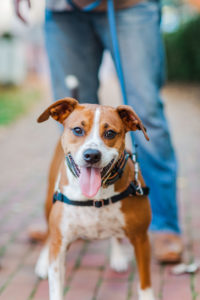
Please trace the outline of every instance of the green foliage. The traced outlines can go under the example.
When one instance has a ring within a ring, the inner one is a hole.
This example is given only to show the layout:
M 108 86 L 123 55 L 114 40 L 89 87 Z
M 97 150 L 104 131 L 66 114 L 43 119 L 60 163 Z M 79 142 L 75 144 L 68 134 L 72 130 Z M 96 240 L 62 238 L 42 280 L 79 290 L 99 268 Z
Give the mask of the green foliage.
M 1 87 L 0 90 L 0 126 L 9 124 L 14 121 L 20 116 L 26 112 L 32 105 L 32 104 L 40 98 L 40 91 L 34 88 L 30 88 L 25 90 L 18 88 L 14 87 L 10 88 Z
M 2 34 L 0 38 L 3 39 L 10 40 L 14 39 L 14 37 L 11 33 L 7 32 L 6 31 L 3 35 Z
M 171 81 L 200 81 L 200 15 L 180 27 L 176 32 L 164 34 L 164 39 L 166 51 L 167 61 L 167 67 L 168 79 Z

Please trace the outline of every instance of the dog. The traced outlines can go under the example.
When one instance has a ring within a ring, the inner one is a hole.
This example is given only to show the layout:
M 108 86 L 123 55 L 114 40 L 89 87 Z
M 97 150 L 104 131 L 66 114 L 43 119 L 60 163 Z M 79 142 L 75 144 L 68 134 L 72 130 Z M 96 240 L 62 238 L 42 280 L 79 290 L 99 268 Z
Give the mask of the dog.
M 49 106 L 38 118 L 39 123 L 47 120 L 50 116 L 62 124 L 64 128 L 61 139 L 58 143 L 50 169 L 49 183 L 45 209 L 48 222 L 48 236 L 39 257 L 36 267 L 36 273 L 41 279 L 48 276 L 50 300 L 63 300 L 63 295 L 66 251 L 72 242 L 80 238 L 92 240 L 111 238 L 111 245 L 110 266 L 117 271 L 126 271 L 128 264 L 127 259 L 121 248 L 121 239 L 126 237 L 134 248 L 139 274 L 140 285 L 139 290 L 139 300 L 154 300 L 153 290 L 151 286 L 150 269 L 150 246 L 148 236 L 148 229 L 151 219 L 151 213 L 148 195 L 148 189 L 145 184 L 136 162 L 132 155 L 125 150 L 125 136 L 127 132 L 141 130 L 145 138 L 149 140 L 146 130 L 140 119 L 132 108 L 126 105 L 121 105 L 116 108 L 92 104 L 80 104 L 73 98 L 64 98 Z

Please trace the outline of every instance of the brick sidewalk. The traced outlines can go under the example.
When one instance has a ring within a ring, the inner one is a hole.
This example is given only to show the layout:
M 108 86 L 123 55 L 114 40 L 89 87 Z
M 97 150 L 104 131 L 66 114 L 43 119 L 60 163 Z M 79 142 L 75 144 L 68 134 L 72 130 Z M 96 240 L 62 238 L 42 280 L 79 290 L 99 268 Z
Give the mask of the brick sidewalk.
M 32 113 L 5 130 L 0 136 L 1 175 L 0 180 L 0 263 L 1 267 L 0 274 L 0 300 L 48 300 L 48 286 L 47 281 L 39 281 L 34 274 L 34 266 L 41 246 L 29 244 L 27 238 L 28 229 L 35 225 L 44 227 L 43 210 L 46 176 L 49 162 L 58 134 L 56 125 L 53 120 L 40 125 L 35 122 L 36 118 L 48 102 L 42 101 Z M 167 110 L 179 159 L 180 166 L 179 185 L 180 214 L 183 226 L 183 235 L 185 247 L 184 260 L 189 262 L 196 258 L 200 260 L 200 219 L 198 210 L 200 189 L 199 179 L 200 175 L 200 162 L 199 158 L 200 140 L 200 92 L 197 87 L 179 86 L 168 86 L 163 93 L 164 97 L 167 101 Z M 130 265 L 129 271 L 121 274 L 116 273 L 110 270 L 108 262 L 109 258 L 109 241 L 84 242 L 78 241 L 70 248 L 67 259 L 65 299 L 81 300 L 122 300 L 137 299 L 137 291 L 138 277 L 134 260 Z M 192 276 L 186 275 L 178 276 L 170 275 L 170 266 L 159 266 L 153 260 L 152 265 L 153 283 L 157 299 L 168 300 L 181 300 L 200 299 L 200 272 Z M 106 85 L 100 95 L 105 99 L 114 99 L 118 98 L 116 90 L 108 92 Z

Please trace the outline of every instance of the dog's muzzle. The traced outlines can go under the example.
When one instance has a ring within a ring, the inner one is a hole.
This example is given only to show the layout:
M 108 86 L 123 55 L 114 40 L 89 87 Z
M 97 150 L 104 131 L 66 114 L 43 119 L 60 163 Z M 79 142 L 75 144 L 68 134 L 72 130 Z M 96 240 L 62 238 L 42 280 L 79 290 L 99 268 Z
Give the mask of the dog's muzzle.
M 96 163 L 100 162 L 101 158 L 101 156 L 102 156 L 100 151 L 96 149 L 86 149 L 83 154 L 83 158 L 86 163 L 90 165 L 96 164 Z

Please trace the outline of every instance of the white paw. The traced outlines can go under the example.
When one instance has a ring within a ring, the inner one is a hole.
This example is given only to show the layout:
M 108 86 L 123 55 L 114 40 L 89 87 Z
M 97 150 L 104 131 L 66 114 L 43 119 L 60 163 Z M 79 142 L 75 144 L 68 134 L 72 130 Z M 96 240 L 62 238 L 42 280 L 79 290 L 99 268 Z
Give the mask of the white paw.
M 41 265 L 36 264 L 35 270 L 35 274 L 36 274 L 38 278 L 43 279 L 47 279 L 48 275 L 48 268 L 47 270 L 44 266 L 42 269 Z
M 137 299 L 142 300 L 155 300 L 155 299 L 152 288 L 148 288 L 144 290 L 139 289 L 139 298 Z
M 127 271 L 128 267 L 128 261 L 126 257 L 121 254 L 120 255 L 116 255 L 113 257 L 111 257 L 110 262 L 110 266 L 114 271 L 118 272 L 122 272 Z
M 112 238 L 111 241 L 111 246 L 110 263 L 110 267 L 117 272 L 123 272 L 127 270 L 128 269 L 129 257 L 124 253 L 124 249 L 119 240 L 115 238 Z
M 35 271 L 36 275 L 40 278 L 42 279 L 46 279 L 48 276 L 49 257 L 48 251 L 48 247 L 46 245 L 41 252 L 38 260 L 36 264 Z

